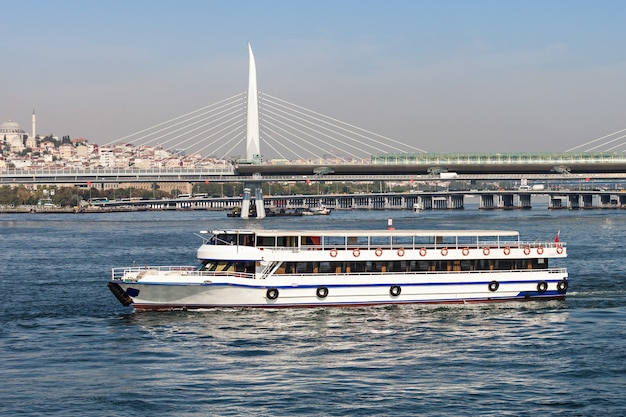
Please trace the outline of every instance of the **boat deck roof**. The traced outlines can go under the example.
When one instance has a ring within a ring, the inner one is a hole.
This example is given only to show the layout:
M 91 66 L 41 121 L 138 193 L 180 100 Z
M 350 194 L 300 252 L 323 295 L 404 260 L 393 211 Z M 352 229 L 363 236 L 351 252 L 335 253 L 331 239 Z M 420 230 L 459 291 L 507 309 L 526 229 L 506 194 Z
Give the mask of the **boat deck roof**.
M 229 229 L 227 230 L 208 230 L 202 231 L 199 233 L 216 235 L 223 234 L 255 234 L 258 236 L 277 237 L 284 236 L 310 236 L 314 237 L 323 236 L 348 236 L 352 237 L 357 236 L 394 236 L 398 237 L 411 236 L 464 236 L 479 237 L 502 236 L 519 236 L 519 231 L 503 230 L 433 230 L 392 230 L 380 229 L 365 230 L 361 229 L 355 230 L 304 230 L 296 229 L 290 230 L 240 229 Z

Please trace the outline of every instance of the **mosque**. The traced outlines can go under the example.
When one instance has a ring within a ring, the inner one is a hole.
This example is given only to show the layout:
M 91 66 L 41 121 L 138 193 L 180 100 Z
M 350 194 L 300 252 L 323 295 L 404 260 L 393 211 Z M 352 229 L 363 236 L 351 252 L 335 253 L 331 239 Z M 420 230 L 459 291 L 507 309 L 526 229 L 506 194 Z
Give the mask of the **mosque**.
M 9 120 L 0 124 L 0 144 L 9 146 L 12 152 L 20 152 L 27 148 L 34 148 L 37 146 L 36 139 L 36 119 L 35 112 L 33 109 L 32 120 L 32 134 L 30 135 L 23 130 L 18 123 L 11 120 Z

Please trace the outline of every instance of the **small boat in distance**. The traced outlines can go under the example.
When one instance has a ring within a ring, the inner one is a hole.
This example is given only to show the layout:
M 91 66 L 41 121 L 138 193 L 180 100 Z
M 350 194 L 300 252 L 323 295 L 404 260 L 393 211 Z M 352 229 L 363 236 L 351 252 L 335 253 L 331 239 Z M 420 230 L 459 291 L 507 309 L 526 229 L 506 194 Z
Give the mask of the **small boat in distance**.
M 328 215 L 331 213 L 331 209 L 330 209 L 323 205 L 320 205 L 320 206 L 307 209 L 302 212 L 303 215 L 311 216 L 312 215 Z
M 304 212 L 302 209 L 278 208 L 272 208 L 267 210 L 265 214 L 266 217 L 272 217 L 295 216 L 302 216 Z M 234 207 L 231 212 L 227 213 L 227 217 L 241 217 L 241 209 L 238 207 Z M 256 218 L 256 209 L 251 209 L 249 216 L 251 218 Z
M 525 241 L 515 231 L 485 230 L 390 230 L 215 230 L 199 232 L 203 241 L 196 253 L 200 266 L 154 266 L 113 268 L 108 286 L 121 303 L 139 310 L 201 309 L 219 307 L 258 307 L 262 308 L 297 307 L 357 306 L 393 304 L 490 302 L 564 299 L 569 285 L 567 269 L 560 264 L 567 255 L 565 245 L 557 239 L 553 242 Z

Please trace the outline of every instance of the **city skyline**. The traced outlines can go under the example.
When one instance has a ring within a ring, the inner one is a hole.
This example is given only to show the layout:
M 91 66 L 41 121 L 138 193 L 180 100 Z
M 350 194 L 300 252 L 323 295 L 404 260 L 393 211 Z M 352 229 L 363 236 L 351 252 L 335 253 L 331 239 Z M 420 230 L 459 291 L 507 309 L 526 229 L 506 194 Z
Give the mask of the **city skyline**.
M 256 57 L 259 89 L 310 109 L 431 152 L 521 152 L 562 151 L 626 127 L 623 115 L 626 85 L 621 81 L 626 59 L 621 53 L 624 28 L 621 21 L 626 5 L 616 1 L 497 2 L 493 1 L 399 1 L 391 2 L 357 1 L 304 3 L 280 1 L 252 2 L 147 1 L 94 3 L 63 1 L 55 2 L 34 1 L 9 3 L 2 7 L 7 19 L 1 45 L 13 64 L 4 64 L 4 99 L 0 105 L 0 119 L 15 121 L 28 131 L 33 107 L 37 109 L 37 134 L 88 138 L 91 143 L 106 144 L 145 128 L 244 91 L 247 87 L 247 45 L 250 41 Z

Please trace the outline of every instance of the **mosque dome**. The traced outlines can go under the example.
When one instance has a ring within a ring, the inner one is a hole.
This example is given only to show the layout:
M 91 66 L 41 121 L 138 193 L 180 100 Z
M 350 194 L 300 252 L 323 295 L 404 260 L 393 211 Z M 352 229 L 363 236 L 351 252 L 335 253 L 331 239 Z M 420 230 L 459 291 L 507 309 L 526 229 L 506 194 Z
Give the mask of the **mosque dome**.
M 25 132 L 20 126 L 18 123 L 11 121 L 13 120 L 9 120 L 0 124 L 0 134 L 25 134 Z

